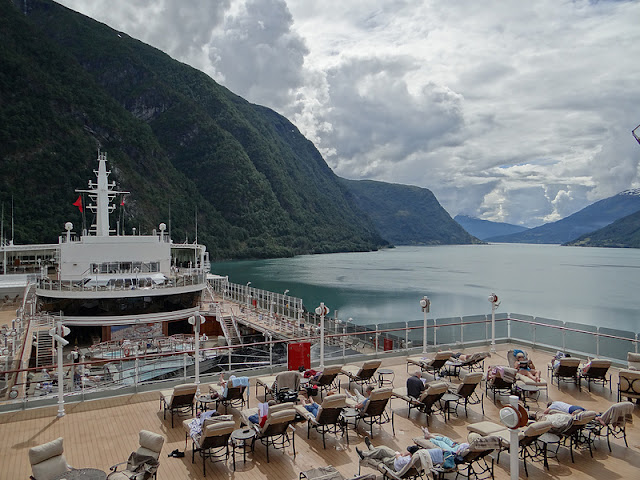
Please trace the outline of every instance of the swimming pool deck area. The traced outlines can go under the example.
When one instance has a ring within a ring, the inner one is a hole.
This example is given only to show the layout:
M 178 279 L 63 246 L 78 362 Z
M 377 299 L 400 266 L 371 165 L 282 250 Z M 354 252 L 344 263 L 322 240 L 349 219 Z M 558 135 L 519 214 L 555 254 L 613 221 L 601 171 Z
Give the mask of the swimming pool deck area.
M 159 393 L 153 391 L 75 403 L 66 403 L 66 416 L 56 418 L 57 406 L 30 409 L 0 414 L 0 479 L 27 479 L 31 473 L 28 457 L 28 449 L 63 436 L 65 459 L 75 468 L 97 468 L 107 472 L 111 465 L 125 461 L 138 446 L 138 432 L 143 429 L 161 434 L 166 438 L 160 458 L 158 477 L 162 479 L 203 479 L 202 459 L 196 455 L 195 463 L 191 464 L 191 440 L 185 451 L 185 434 L 181 421 L 189 417 L 179 417 L 172 429 L 170 415 L 165 421 L 159 406 Z M 368 428 L 349 433 L 350 444 L 343 438 L 328 434 L 324 450 L 321 436 L 313 430 L 308 440 L 306 424 L 298 423 L 295 434 L 296 457 L 290 445 L 283 451 L 270 449 L 270 463 L 266 459 L 265 447 L 256 441 L 255 452 L 248 454 L 246 464 L 237 456 L 237 468 L 234 473 L 232 461 L 212 463 L 207 459 L 207 478 L 234 478 L 245 480 L 298 478 L 300 472 L 318 466 L 332 465 L 348 479 L 358 473 L 358 456 L 354 447 L 366 448 L 364 440 Z M 569 450 L 561 447 L 557 459 L 549 459 L 549 470 L 544 469 L 542 463 L 528 463 L 529 478 L 604 479 L 610 480 L 638 478 L 640 470 L 640 406 L 636 405 L 633 415 L 635 423 L 627 427 L 628 449 L 622 439 L 612 439 L 612 453 L 608 449 L 605 439 L 596 440 L 592 459 L 587 448 L 575 450 L 575 463 L 571 462 Z M 618 370 L 612 368 L 612 391 L 599 385 L 593 386 L 590 393 L 585 385 L 580 391 L 572 384 L 551 385 L 546 370 L 552 355 L 547 351 L 524 348 L 549 384 L 549 399 L 563 401 L 601 412 L 617 401 Z M 414 410 L 407 419 L 408 408 L 405 401 L 393 398 L 390 403 L 395 416 L 395 437 L 389 424 L 374 428 L 373 446 L 386 445 L 400 452 L 413 443 L 412 438 L 422 436 L 420 427 L 428 425 L 426 415 Z M 484 401 L 484 417 L 479 405 L 469 407 L 469 417 L 465 417 L 463 408 L 447 421 L 438 413 L 429 417 L 430 432 L 448 436 L 457 441 L 466 441 L 467 425 L 487 420 L 499 423 L 500 403 L 494 404 L 491 393 Z M 404 356 L 387 357 L 380 355 L 383 367 L 394 371 L 394 387 L 404 387 L 409 374 Z M 522 347 L 512 344 L 499 344 L 497 352 L 485 361 L 485 373 L 487 365 L 506 365 L 507 350 Z M 509 454 L 503 451 L 495 470 L 495 478 L 509 479 Z M 527 401 L 532 411 L 545 409 L 547 400 L 543 391 L 537 401 Z M 250 404 L 254 408 L 263 396 L 255 397 L 255 377 L 250 378 Z M 186 453 L 182 458 L 167 457 L 175 448 Z M 233 408 L 234 419 L 239 427 L 240 413 Z M 482 347 L 464 350 L 468 353 L 489 349 Z M 526 477 L 520 460 L 520 478 Z M 380 473 L 364 467 L 363 473 Z M 217 377 L 211 377 L 205 384 L 215 382 Z M 347 378 L 341 375 L 343 389 Z

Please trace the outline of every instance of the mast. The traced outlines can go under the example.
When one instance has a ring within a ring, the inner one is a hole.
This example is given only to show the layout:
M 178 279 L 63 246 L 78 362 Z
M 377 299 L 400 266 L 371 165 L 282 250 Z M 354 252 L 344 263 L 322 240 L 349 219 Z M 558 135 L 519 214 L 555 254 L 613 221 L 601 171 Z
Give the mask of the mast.
M 109 183 L 108 177 L 112 171 L 107 171 L 106 165 L 107 157 L 106 153 L 98 152 L 98 156 L 97 160 L 99 163 L 98 170 L 93 170 L 98 180 L 95 182 L 89 181 L 88 190 L 76 190 L 76 192 L 87 193 L 91 200 L 96 204 L 90 204 L 86 207 L 96 214 L 96 224 L 92 225 L 96 236 L 109 236 L 110 232 L 109 225 L 109 214 L 116 208 L 111 203 L 116 196 L 120 194 L 127 194 L 130 192 L 118 191 L 114 190 L 115 186 L 115 182 Z

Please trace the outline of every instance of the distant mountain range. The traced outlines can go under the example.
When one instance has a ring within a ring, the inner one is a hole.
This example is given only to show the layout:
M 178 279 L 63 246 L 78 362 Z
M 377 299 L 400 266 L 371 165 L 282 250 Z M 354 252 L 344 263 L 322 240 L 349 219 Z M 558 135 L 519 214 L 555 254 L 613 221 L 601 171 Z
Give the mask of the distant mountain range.
M 605 227 L 619 219 L 640 211 L 640 189 L 626 190 L 614 196 L 599 201 L 565 218 L 555 222 L 545 224 L 519 233 L 490 237 L 485 240 L 491 242 L 565 244 L 585 235 Z M 610 239 L 611 243 L 615 244 L 618 240 Z
M 490 237 L 507 235 L 517 233 L 527 230 L 529 229 L 526 227 L 520 226 L 507 223 L 484 220 L 465 215 L 458 215 L 453 218 L 457 222 L 470 234 L 481 240 L 485 240 Z
M 382 237 L 396 245 L 434 245 L 483 243 L 471 235 L 452 219 L 430 190 L 414 186 L 400 185 L 368 180 L 356 181 L 342 179 L 343 184 L 350 190 L 357 205 L 369 215 Z

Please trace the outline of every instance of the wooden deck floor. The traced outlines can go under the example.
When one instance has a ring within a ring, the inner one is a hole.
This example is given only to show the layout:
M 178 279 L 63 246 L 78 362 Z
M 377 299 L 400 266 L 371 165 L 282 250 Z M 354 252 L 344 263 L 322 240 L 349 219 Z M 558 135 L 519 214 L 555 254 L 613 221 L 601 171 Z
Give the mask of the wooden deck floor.
M 137 433 L 144 428 L 164 435 L 166 440 L 160 460 L 159 479 L 203 479 L 201 459 L 191 464 L 190 443 L 184 458 L 167 458 L 168 453 L 176 449 L 185 450 L 185 436 L 180 419 L 172 429 L 170 419 L 163 420 L 157 392 L 150 392 L 66 405 L 66 417 L 56 418 L 56 406 L 0 415 L 0 479 L 27 479 L 31 472 L 28 457 L 28 448 L 63 436 L 66 460 L 75 467 L 94 467 L 107 471 L 110 465 L 126 460 L 130 452 L 137 448 Z M 235 478 L 243 480 L 272 479 L 296 479 L 300 471 L 323 465 L 333 464 L 347 479 L 358 472 L 356 446 L 364 447 L 363 435 L 350 434 L 350 447 L 344 440 L 328 435 L 327 450 L 323 450 L 321 437 L 312 431 L 310 440 L 306 439 L 306 427 L 301 423 L 296 434 L 296 458 L 290 447 L 284 452 L 270 452 L 271 463 L 267 463 L 264 446 L 257 444 L 255 454 L 249 454 L 247 464 L 239 462 L 235 473 L 231 463 L 207 464 L 207 478 Z M 529 478 L 606 479 L 634 479 L 640 477 L 640 431 L 637 427 L 640 407 L 634 413 L 636 424 L 628 429 L 628 449 L 621 440 L 613 440 L 613 452 L 609 453 L 605 442 L 597 441 L 593 459 L 586 450 L 577 452 L 575 465 L 571 463 L 568 450 L 561 448 L 558 460 L 550 460 L 550 471 L 545 471 L 539 462 L 529 468 Z M 420 426 L 426 425 L 426 415 L 415 411 L 407 419 L 407 407 L 403 401 L 396 399 L 391 402 L 395 415 L 395 437 L 388 423 L 382 430 L 375 430 L 373 445 L 384 444 L 401 451 L 411 443 L 412 438 L 421 435 Z M 602 412 L 616 399 L 617 372 L 613 371 L 614 394 L 597 385 L 590 394 L 584 387 L 580 393 L 574 385 L 562 385 L 560 392 L 555 385 L 548 390 L 551 399 L 562 400 Z M 467 438 L 467 424 L 488 419 L 496 422 L 498 409 L 491 400 L 485 398 L 485 418 L 478 406 L 472 407 L 468 418 L 453 416 L 448 424 L 438 415 L 432 416 L 430 430 L 461 441 Z M 403 386 L 408 375 L 403 357 L 385 358 L 383 365 L 395 370 L 394 386 Z M 509 479 L 508 454 L 503 454 L 496 469 L 496 479 Z M 546 379 L 546 365 L 550 356 L 547 352 L 531 351 L 535 365 L 543 366 Z M 492 364 L 504 364 L 507 346 L 499 346 L 499 352 L 490 359 Z M 537 408 L 545 409 L 546 399 L 543 393 Z M 251 406 L 256 404 L 252 380 Z

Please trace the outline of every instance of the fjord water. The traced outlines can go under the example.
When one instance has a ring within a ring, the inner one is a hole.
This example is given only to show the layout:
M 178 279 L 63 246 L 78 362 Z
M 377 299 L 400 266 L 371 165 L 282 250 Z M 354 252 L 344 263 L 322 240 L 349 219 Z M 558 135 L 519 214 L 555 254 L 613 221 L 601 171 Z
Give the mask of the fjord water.
M 220 262 L 212 265 L 212 273 L 229 276 L 230 282 L 244 284 L 250 281 L 252 287 L 283 293 L 287 288 L 290 295 L 302 298 L 307 309 L 312 310 L 322 301 L 342 319 L 352 317 L 357 324 L 380 324 L 418 320 L 423 318 L 418 301 L 426 294 L 431 300 L 430 318 L 452 317 L 490 313 L 489 293 L 496 292 L 501 302 L 496 313 L 516 313 L 636 332 L 640 331 L 640 250 L 569 247 L 553 245 L 492 244 L 486 245 L 416 247 L 401 247 L 373 252 L 300 256 L 292 258 L 251 261 Z

